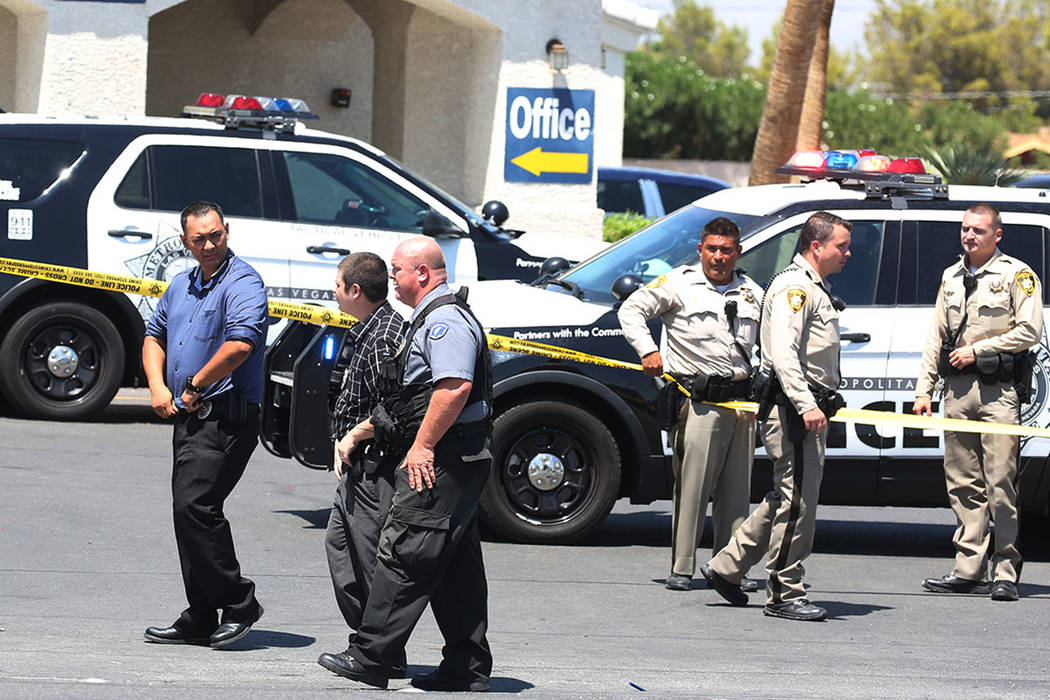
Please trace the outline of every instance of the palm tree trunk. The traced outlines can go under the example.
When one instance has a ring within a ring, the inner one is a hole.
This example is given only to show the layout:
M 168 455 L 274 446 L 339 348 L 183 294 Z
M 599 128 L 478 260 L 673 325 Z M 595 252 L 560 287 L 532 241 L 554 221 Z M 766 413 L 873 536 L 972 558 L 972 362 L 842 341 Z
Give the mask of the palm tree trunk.
M 804 99 L 800 118 L 798 138 L 795 150 L 817 150 L 821 147 L 822 125 L 824 112 L 827 81 L 827 64 L 829 52 L 829 40 L 830 26 L 835 0 L 824 0 L 812 56 L 810 61 Z
M 749 185 L 788 181 L 786 176 L 777 176 L 774 171 L 789 158 L 798 140 L 799 123 L 811 58 L 825 0 L 788 0 L 768 88 L 766 99 L 753 153 Z

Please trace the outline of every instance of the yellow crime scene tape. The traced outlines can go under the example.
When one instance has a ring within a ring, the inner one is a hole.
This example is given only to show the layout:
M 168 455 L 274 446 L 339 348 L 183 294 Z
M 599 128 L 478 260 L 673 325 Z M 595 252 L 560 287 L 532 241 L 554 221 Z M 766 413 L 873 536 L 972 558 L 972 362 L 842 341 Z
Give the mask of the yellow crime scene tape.
M 160 297 L 168 286 L 167 282 L 12 259 L 0 258 L 0 272 L 102 290 Z M 845 407 L 829 419 L 836 422 L 853 422 L 865 424 L 898 426 L 921 429 L 1050 438 L 1050 428 L 914 415 Z M 487 341 L 491 350 L 510 352 L 636 371 L 642 371 L 641 364 L 609 359 L 570 349 L 487 333 Z M 337 310 L 276 300 L 268 300 L 268 311 L 271 316 L 321 325 L 329 325 L 349 328 L 359 322 L 353 316 Z M 757 412 L 757 404 L 748 400 L 710 404 L 735 410 Z M 676 384 L 681 392 L 689 396 L 688 390 L 667 373 L 664 378 Z

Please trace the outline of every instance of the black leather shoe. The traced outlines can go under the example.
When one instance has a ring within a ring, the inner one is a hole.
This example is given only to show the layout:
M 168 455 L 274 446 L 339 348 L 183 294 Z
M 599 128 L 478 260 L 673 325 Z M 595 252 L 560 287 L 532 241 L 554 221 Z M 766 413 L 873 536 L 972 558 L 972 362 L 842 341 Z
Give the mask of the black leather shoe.
M 728 602 L 732 605 L 740 607 L 748 604 L 748 596 L 739 585 L 733 584 L 722 577 L 711 569 L 709 565 L 705 564 L 700 567 L 701 573 L 707 581 L 709 586 L 717 592 Z
M 687 591 L 692 590 L 692 581 L 691 577 L 683 575 L 675 574 L 672 572 L 667 578 L 665 582 L 665 588 L 677 591 Z
M 319 665 L 342 677 L 383 689 L 388 687 L 388 677 L 379 671 L 373 671 L 365 668 L 355 659 L 345 652 L 340 652 L 335 654 L 327 653 L 321 654 L 318 659 Z
M 987 584 L 983 582 L 960 578 L 950 574 L 937 578 L 927 578 L 923 580 L 922 587 L 928 591 L 938 593 L 963 593 L 984 594 L 988 592 Z
M 746 593 L 751 592 L 755 592 L 759 590 L 759 588 L 764 586 L 764 582 L 750 578 L 745 578 L 741 580 L 740 589 Z
M 805 598 L 777 604 L 767 604 L 763 611 L 765 615 L 800 621 L 820 621 L 826 619 L 827 614 L 825 609 L 812 604 Z
M 250 622 L 228 622 L 221 624 L 209 638 L 210 646 L 214 648 L 221 648 L 232 644 L 244 637 L 249 632 L 252 627 L 263 615 L 264 611 L 261 604 L 258 609 L 258 614 L 254 620 Z
M 454 692 L 458 691 L 489 692 L 489 682 L 488 678 L 472 677 L 454 677 L 445 674 L 440 668 L 430 673 L 413 677 L 410 682 L 412 686 L 425 691 L 445 691 Z
M 172 644 L 184 644 L 207 645 L 209 642 L 210 632 L 187 631 L 175 625 L 163 628 L 152 626 L 146 629 L 144 635 L 145 641 L 153 643 Z
M 997 601 L 1016 601 L 1019 597 L 1017 587 L 1012 581 L 1004 580 L 999 580 L 994 582 L 990 588 L 990 599 Z

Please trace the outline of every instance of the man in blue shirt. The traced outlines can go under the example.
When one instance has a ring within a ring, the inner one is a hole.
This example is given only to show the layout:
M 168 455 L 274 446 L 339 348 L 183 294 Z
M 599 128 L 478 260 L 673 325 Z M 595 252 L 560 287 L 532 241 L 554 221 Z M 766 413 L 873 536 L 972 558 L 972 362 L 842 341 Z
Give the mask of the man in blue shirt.
M 255 597 L 255 583 L 241 576 L 229 524 L 224 515 L 223 504 L 239 480 L 256 445 L 259 427 L 259 404 L 262 394 L 267 302 L 263 281 L 256 271 L 228 250 L 229 228 L 217 203 L 195 201 L 181 212 L 182 242 L 200 265 L 178 275 L 169 285 L 147 326 L 141 355 L 155 413 L 162 418 L 174 418 L 172 491 L 175 534 L 189 606 L 170 627 L 149 627 L 144 634 L 148 642 L 205 644 L 223 648 L 244 636 L 264 612 Z

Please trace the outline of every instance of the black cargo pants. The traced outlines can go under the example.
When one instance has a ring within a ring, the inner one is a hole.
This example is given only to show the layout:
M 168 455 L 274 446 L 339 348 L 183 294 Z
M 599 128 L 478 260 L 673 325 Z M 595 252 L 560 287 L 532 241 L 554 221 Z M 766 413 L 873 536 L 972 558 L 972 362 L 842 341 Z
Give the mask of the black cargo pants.
M 392 506 L 380 535 L 376 572 L 360 627 L 349 653 L 364 667 L 391 675 L 400 660 L 403 664 L 406 643 L 429 602 L 444 640 L 442 672 L 457 678 L 488 679 L 493 664 L 487 641 L 487 587 L 477 520 L 477 504 L 491 469 L 490 438 L 487 424 L 469 430 L 453 427 L 435 448 L 435 485 L 419 493 L 409 488 L 407 470 L 397 469 Z
M 173 435 L 173 461 L 172 484 L 174 529 L 189 607 L 182 613 L 178 625 L 188 631 L 211 633 L 217 625 L 216 610 L 222 610 L 221 622 L 252 622 L 259 616 L 254 582 L 241 576 L 230 527 L 223 510 L 224 502 L 238 482 L 258 442 L 259 424 L 258 404 L 251 404 L 245 421 L 237 422 L 227 419 L 218 408 L 204 421 L 193 414 L 180 414 L 176 417 Z

